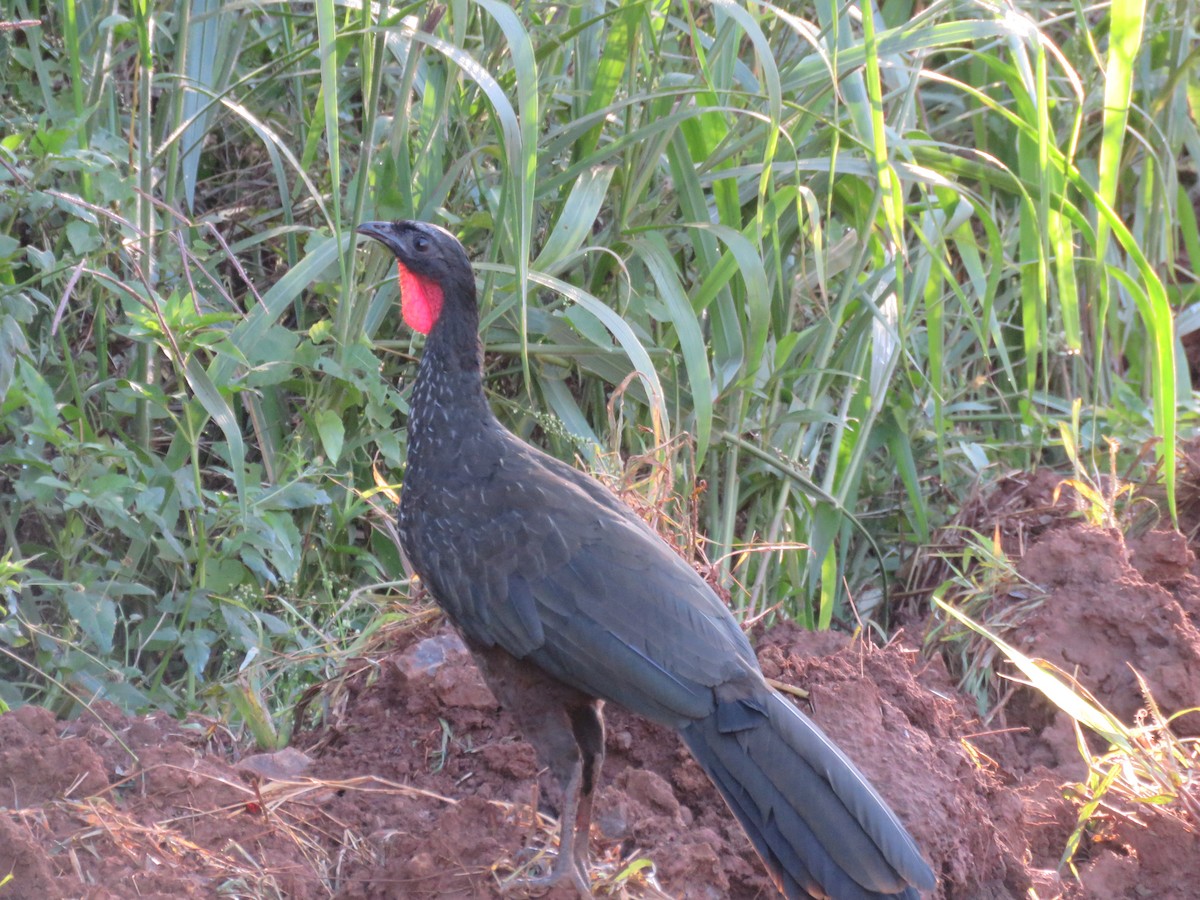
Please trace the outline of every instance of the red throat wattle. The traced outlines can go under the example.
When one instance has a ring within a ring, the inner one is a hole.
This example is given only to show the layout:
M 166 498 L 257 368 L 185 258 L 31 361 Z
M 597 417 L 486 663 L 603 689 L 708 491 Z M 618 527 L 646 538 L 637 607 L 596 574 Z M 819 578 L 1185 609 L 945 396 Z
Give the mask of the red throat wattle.
M 408 326 L 417 332 L 428 335 L 440 316 L 443 303 L 443 290 L 435 281 L 415 274 L 405 267 L 402 262 L 397 261 L 403 320 Z

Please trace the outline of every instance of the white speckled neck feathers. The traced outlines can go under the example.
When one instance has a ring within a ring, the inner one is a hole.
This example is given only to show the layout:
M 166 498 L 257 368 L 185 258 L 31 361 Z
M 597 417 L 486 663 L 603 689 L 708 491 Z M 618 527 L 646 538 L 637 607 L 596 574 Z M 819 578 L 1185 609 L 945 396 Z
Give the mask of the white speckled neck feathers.
M 481 349 L 476 338 L 470 351 L 463 347 L 455 347 L 444 340 L 448 329 L 442 327 L 445 316 L 431 335 L 419 365 L 417 378 L 410 398 L 410 417 L 408 427 L 408 462 L 410 470 L 415 465 L 421 468 L 428 460 L 437 459 L 446 461 L 455 456 L 462 438 L 468 431 L 494 428 L 496 423 L 483 391 L 481 365 Z

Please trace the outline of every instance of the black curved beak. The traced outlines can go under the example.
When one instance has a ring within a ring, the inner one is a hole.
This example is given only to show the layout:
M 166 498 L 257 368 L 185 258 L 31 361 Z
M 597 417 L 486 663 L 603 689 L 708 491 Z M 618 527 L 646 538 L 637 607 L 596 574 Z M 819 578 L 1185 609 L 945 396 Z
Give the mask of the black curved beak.
M 372 238 L 384 244 L 395 254 L 399 254 L 399 247 L 397 231 L 395 223 L 383 221 L 373 221 L 360 224 L 355 230 L 359 234 Z

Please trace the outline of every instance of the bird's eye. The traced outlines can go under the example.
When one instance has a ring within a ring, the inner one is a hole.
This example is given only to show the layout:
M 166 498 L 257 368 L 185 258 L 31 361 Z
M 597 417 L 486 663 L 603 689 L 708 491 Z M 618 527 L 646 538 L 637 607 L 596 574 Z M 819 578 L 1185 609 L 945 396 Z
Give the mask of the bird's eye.
M 430 248 L 431 242 L 427 237 L 421 236 L 414 237 L 413 246 L 419 252 L 425 252 Z

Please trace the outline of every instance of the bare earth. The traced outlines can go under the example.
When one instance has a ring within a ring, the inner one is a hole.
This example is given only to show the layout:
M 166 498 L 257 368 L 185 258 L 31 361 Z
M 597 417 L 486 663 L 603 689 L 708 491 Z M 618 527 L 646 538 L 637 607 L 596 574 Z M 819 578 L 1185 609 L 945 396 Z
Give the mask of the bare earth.
M 217 726 L 158 717 L 131 718 L 104 704 L 74 721 L 56 721 L 44 710 L 26 707 L 0 717 L 0 881 L 0 898 L 268 897 L 313 898 L 494 897 L 500 881 L 549 843 L 558 798 L 538 791 L 536 757 L 492 698 L 453 633 L 433 616 L 401 632 L 374 658 L 357 660 L 342 680 L 313 701 L 328 704 L 325 728 L 297 735 L 293 748 L 276 755 L 244 756 Z M 1170 816 L 1110 817 L 1101 835 L 1086 837 L 1076 857 L 1080 880 L 1054 874 L 1078 814 L 1061 789 L 1086 775 L 1069 719 L 1019 686 L 997 716 L 983 724 L 972 701 L 959 693 L 940 658 L 926 659 L 916 649 L 928 623 L 927 609 L 907 612 L 907 630 L 882 650 L 836 633 L 811 634 L 787 625 L 760 635 L 757 644 L 765 673 L 808 694 L 798 702 L 860 766 L 909 827 L 939 876 L 939 898 L 1200 898 L 1200 839 Z M 1127 547 L 1121 536 L 1057 518 L 1029 534 L 1019 571 L 1046 595 L 1008 638 L 1028 655 L 1045 658 L 1072 672 L 1112 711 L 1129 722 L 1145 704 L 1128 662 L 1142 674 L 1165 713 L 1200 704 L 1200 567 L 1183 536 L 1153 531 Z M 722 802 L 673 734 L 609 708 L 608 753 L 591 841 L 598 896 L 709 898 L 774 897 L 760 864 Z M 1200 735 L 1200 713 L 1176 721 L 1179 735 Z M 1017 591 L 1011 602 L 1029 604 L 1027 592 Z

